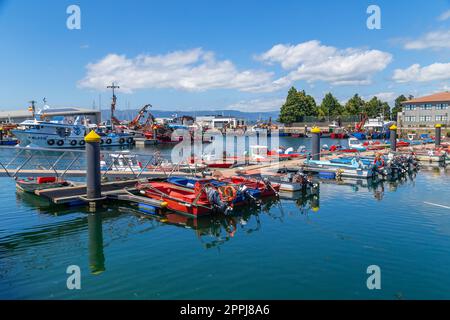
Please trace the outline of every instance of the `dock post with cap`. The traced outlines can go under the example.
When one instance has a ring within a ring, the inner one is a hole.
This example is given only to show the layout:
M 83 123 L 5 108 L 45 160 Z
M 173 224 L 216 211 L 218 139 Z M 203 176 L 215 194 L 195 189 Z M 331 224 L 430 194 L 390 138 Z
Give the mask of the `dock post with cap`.
M 440 124 L 436 124 L 435 127 L 435 146 L 438 147 L 441 145 L 441 129 L 442 125 Z
M 86 176 L 86 199 L 90 204 L 90 206 L 95 206 L 96 202 L 103 199 L 101 193 L 101 182 L 100 159 L 100 142 L 101 138 L 93 129 L 85 136 L 86 148 L 86 161 L 87 165 Z
M 320 136 L 321 132 L 319 127 L 314 127 L 311 129 L 312 139 L 312 159 L 315 160 L 320 160 Z
M 397 137 L 397 127 L 394 123 L 389 129 L 390 129 L 390 139 L 391 151 L 396 151 Z

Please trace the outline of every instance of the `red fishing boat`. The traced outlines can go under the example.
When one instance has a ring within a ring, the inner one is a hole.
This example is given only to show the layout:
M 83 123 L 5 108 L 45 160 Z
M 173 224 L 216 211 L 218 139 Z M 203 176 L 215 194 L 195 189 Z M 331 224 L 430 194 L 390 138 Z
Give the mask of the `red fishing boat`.
M 333 139 L 344 139 L 348 138 L 348 134 L 344 132 L 341 132 L 339 133 L 334 132 L 330 134 L 330 138 Z
M 223 213 L 227 213 L 232 210 L 232 203 L 237 193 L 234 187 L 228 186 L 216 188 L 210 183 L 208 179 L 196 181 L 193 189 L 162 181 L 156 181 L 137 184 L 137 189 L 144 195 L 150 198 L 166 202 L 168 209 L 180 213 L 195 216 L 204 216 L 216 211 Z
M 261 197 L 265 197 L 274 196 L 279 192 L 280 185 L 275 183 L 271 183 L 267 180 L 259 180 L 251 178 L 240 176 L 234 176 L 230 178 L 221 179 L 220 181 L 223 181 L 238 185 L 243 184 L 250 189 L 258 189 L 261 193 Z
M 406 147 L 410 145 L 410 143 L 405 141 L 398 141 L 396 145 L 398 147 Z

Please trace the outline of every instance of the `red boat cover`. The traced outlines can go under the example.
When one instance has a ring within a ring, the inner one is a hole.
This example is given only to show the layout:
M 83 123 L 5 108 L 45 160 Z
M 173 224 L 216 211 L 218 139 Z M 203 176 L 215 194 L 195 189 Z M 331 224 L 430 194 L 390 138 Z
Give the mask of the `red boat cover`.
M 52 183 L 56 181 L 56 177 L 38 177 L 37 179 L 37 183 L 39 184 L 48 183 Z

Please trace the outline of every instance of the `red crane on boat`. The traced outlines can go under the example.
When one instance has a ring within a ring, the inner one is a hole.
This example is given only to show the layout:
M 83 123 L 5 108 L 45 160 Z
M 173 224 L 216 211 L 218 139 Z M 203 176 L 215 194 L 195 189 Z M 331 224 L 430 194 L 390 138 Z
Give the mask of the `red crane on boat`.
M 355 131 L 357 132 L 361 132 L 363 131 L 363 127 L 368 118 L 367 114 L 365 113 L 363 114 L 361 114 L 361 118 L 360 122 L 355 125 Z

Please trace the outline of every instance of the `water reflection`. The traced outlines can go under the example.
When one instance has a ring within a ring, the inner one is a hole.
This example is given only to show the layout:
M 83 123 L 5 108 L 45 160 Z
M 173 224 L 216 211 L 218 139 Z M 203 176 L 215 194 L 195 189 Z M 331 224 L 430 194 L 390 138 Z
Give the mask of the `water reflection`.
M 351 188 L 354 192 L 372 192 L 376 200 L 382 200 L 386 191 L 395 192 L 400 186 L 405 185 L 410 185 L 414 186 L 416 174 L 418 173 L 414 171 L 407 174 L 399 176 L 395 179 L 379 179 L 375 178 L 369 179 L 343 178 L 336 180 L 331 180 L 321 179 L 320 182 L 322 184 L 331 184 L 341 186 L 347 186 Z
M 89 244 L 89 263 L 90 269 L 92 274 L 99 274 L 105 271 L 105 258 L 103 250 L 103 236 L 102 219 L 102 215 L 98 213 L 88 214 L 88 222 Z
M 3 248 L 10 250 L 18 250 L 45 243 L 72 234 L 79 234 L 84 231 L 88 237 L 88 253 L 89 267 L 92 274 L 99 274 L 106 270 L 103 226 L 103 222 L 113 219 L 112 223 L 118 228 L 119 236 L 114 235 L 114 240 L 127 238 L 134 233 L 147 233 L 165 225 L 186 229 L 186 232 L 193 232 L 201 245 L 206 249 L 220 249 L 223 245 L 244 234 L 250 235 L 261 230 L 261 225 L 269 219 L 283 223 L 286 218 L 285 212 L 289 209 L 289 215 L 299 214 L 304 215 L 320 211 L 320 189 L 324 185 L 334 184 L 337 189 L 344 187 L 350 187 L 353 192 L 371 192 L 376 200 L 381 201 L 386 192 L 395 192 L 400 186 L 414 183 L 416 173 L 412 173 L 394 181 L 358 179 L 320 180 L 321 187 L 315 192 L 306 191 L 291 193 L 281 192 L 279 197 L 266 199 L 259 205 L 241 207 L 232 215 L 214 215 L 197 218 L 169 212 L 160 215 L 150 214 L 140 211 L 138 206 L 119 203 L 109 203 L 95 214 L 89 213 L 85 207 L 71 208 L 55 206 L 33 194 L 17 193 L 17 199 L 22 205 L 32 208 L 41 214 L 57 215 L 58 219 L 36 227 L 22 231 L 0 239 L 0 243 Z M 69 213 L 76 213 L 74 218 Z

